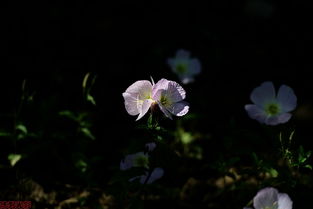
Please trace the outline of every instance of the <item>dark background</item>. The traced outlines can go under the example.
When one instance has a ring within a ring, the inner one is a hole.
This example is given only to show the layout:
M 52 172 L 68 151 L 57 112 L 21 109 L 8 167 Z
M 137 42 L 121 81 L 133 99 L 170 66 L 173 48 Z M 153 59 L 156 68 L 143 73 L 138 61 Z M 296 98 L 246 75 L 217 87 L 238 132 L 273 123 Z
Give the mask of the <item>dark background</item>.
M 310 73 L 313 67 L 312 58 L 312 39 L 313 35 L 311 19 L 312 15 L 310 5 L 300 2 L 287 3 L 278 1 L 256 0 L 244 1 L 209 1 L 205 3 L 156 4 L 111 2 L 91 3 L 84 1 L 73 3 L 42 2 L 38 3 L 8 3 L 2 9 L 3 16 L 1 49 L 2 53 L 0 84 L 2 99 L 1 105 L 5 111 L 13 111 L 18 102 L 22 82 L 25 78 L 31 91 L 35 91 L 38 98 L 45 98 L 51 95 L 58 95 L 64 105 L 68 104 L 78 108 L 81 101 L 81 83 L 86 73 L 91 72 L 98 77 L 93 91 L 103 122 L 107 122 L 108 130 L 115 132 L 122 126 L 127 126 L 134 119 L 125 113 L 121 93 L 131 84 L 137 80 L 150 79 L 151 75 L 156 81 L 162 78 L 178 80 L 166 64 L 166 59 L 175 55 L 176 50 L 182 48 L 191 51 L 192 55 L 200 59 L 203 71 L 194 84 L 187 86 L 187 101 L 195 99 L 191 106 L 191 111 L 196 111 L 208 116 L 208 123 L 213 123 L 217 120 L 228 120 L 229 116 L 236 114 L 246 115 L 242 107 L 249 102 L 249 95 L 252 89 L 266 80 L 273 81 L 277 89 L 282 83 L 294 88 L 300 104 L 311 104 L 311 93 L 313 89 Z
M 103 165 L 95 175 L 98 182 L 106 182 L 112 173 L 107 171 L 106 165 L 111 166 L 118 164 L 121 157 L 120 148 L 128 145 L 129 135 L 135 126 L 135 118 L 128 115 L 124 108 L 122 93 L 130 85 L 137 80 L 149 80 L 151 75 L 156 81 L 162 78 L 179 81 L 166 64 L 166 59 L 175 55 L 176 50 L 182 48 L 191 51 L 192 56 L 199 58 L 202 64 L 202 73 L 196 77 L 195 83 L 186 86 L 187 98 L 191 105 L 190 113 L 202 114 L 202 119 L 197 124 L 200 131 L 220 136 L 225 124 L 232 118 L 236 119 L 240 125 L 257 126 L 257 122 L 249 120 L 243 106 L 249 102 L 249 95 L 253 89 L 264 81 L 273 81 L 277 88 L 282 84 L 288 85 L 294 89 L 298 98 L 299 107 L 294 117 L 299 136 L 303 136 L 302 144 L 308 144 L 312 126 L 312 97 L 313 83 L 310 75 L 313 68 L 312 57 L 312 9 L 308 3 L 254 0 L 238 1 L 215 0 L 204 3 L 157 3 L 153 5 L 146 3 L 132 3 L 112 2 L 90 3 L 86 1 L 77 1 L 73 3 L 42 2 L 38 3 L 22 2 L 24 3 L 8 2 L 1 10 L 2 15 L 1 34 L 1 62 L 0 87 L 1 129 L 12 129 L 13 123 L 12 118 L 19 106 L 22 81 L 26 80 L 27 91 L 34 94 L 34 105 L 23 109 L 20 120 L 24 122 L 30 130 L 46 130 L 49 134 L 68 126 L 68 122 L 60 123 L 55 116 L 57 112 L 67 109 L 75 111 L 91 110 L 94 124 L 93 131 L 98 140 L 89 152 L 94 152 L 104 156 Z M 59 168 L 62 161 L 48 158 L 38 163 L 39 168 L 29 173 L 45 185 L 53 178 L 66 179 L 66 166 Z M 81 85 L 87 71 L 98 77 L 91 92 L 97 103 L 96 107 L 86 103 L 83 98 Z M 61 142 L 52 146 L 65 150 L 72 145 Z M 45 142 L 45 146 L 51 146 Z
M 67 85 L 80 80 L 88 72 L 94 72 L 99 76 L 97 100 L 105 101 L 108 97 L 115 102 L 103 102 L 121 113 L 120 95 L 134 80 L 147 79 L 152 75 L 156 81 L 161 78 L 176 79 L 166 64 L 166 58 L 174 56 L 177 49 L 183 48 L 191 51 L 192 55 L 199 58 L 203 65 L 203 73 L 198 78 L 198 83 L 191 87 L 196 95 L 199 89 L 208 92 L 208 96 L 204 96 L 204 100 L 212 100 L 212 93 L 223 97 L 239 90 L 235 95 L 246 98 L 252 87 L 266 80 L 273 80 L 277 86 L 284 83 L 294 88 L 301 99 L 309 98 L 308 93 L 312 88 L 309 75 L 312 68 L 312 16 L 310 5 L 301 2 L 283 3 L 278 1 L 249 0 L 245 1 L 210 1 L 206 3 L 155 4 L 139 3 L 88 3 L 84 1 L 78 1 L 74 4 L 66 3 L 8 3 L 2 9 L 3 16 L 1 50 L 3 54 L 1 84 L 2 93 L 9 103 L 17 95 L 10 92 L 18 89 L 22 79 L 29 79 L 31 85 L 48 94 L 61 89 L 66 97 L 75 85 Z M 61 86 L 62 81 L 66 88 Z

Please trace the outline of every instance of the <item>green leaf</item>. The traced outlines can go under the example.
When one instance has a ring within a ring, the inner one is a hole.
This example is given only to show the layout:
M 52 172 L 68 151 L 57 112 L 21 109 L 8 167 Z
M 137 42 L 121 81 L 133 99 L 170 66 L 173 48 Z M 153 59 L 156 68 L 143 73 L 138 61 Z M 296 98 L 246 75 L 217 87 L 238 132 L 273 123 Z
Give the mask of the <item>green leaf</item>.
M 26 136 L 28 132 L 26 126 L 25 126 L 21 124 L 20 124 L 16 126 L 16 130 L 18 130 L 17 139 L 18 140 L 25 138 L 25 136 Z
M 94 99 L 94 97 L 89 94 L 87 94 L 87 99 L 86 97 L 87 101 L 88 101 L 92 103 L 94 105 L 96 105 L 96 103 Z
M 309 169 L 312 170 L 312 166 L 307 164 L 307 165 L 304 166 L 304 167 Z
M 310 157 L 312 152 L 310 151 L 305 152 L 303 147 L 301 145 L 299 148 L 298 161 L 301 165 L 302 164 Z
M 273 168 L 269 168 L 271 169 L 268 169 L 269 174 L 273 177 L 276 178 L 278 175 L 279 174 L 277 170 Z
M 160 128 L 162 127 L 159 126 L 155 127 L 156 132 L 157 131 L 160 131 L 162 129 Z
M 21 132 L 25 135 L 27 135 L 27 130 L 26 126 L 25 126 L 21 124 L 20 124 L 16 126 L 16 130 L 22 131 Z
M 181 140 L 183 144 L 190 144 L 194 139 L 194 138 L 190 133 L 186 132 L 182 132 L 181 135 Z
M 95 82 L 97 76 L 95 75 L 91 76 L 91 74 L 89 71 L 85 76 L 83 80 L 82 86 L 83 88 L 83 95 L 86 95 L 86 100 L 90 102 L 94 105 L 96 105 L 95 99 L 90 94 L 91 89 L 93 86 Z
M 290 143 L 293 138 L 295 131 L 296 130 L 292 131 L 289 137 L 289 138 Z
M 85 172 L 87 169 L 88 164 L 84 161 L 82 160 L 78 160 L 75 164 L 75 166 L 79 169 L 80 169 L 81 172 Z
M 148 121 L 147 119 L 147 124 L 148 128 L 152 128 L 153 126 L 153 117 L 152 112 L 149 116 Z
M 22 158 L 22 155 L 18 154 L 9 154 L 8 156 L 8 160 L 9 160 L 12 167 Z
M 252 157 L 256 166 L 259 168 L 261 168 L 263 165 L 263 160 L 258 158 L 257 154 L 254 152 L 252 152 Z
M 309 158 L 311 156 L 312 152 L 313 151 L 308 151 L 306 154 L 306 158 Z
M 88 128 L 84 127 L 80 129 L 82 133 L 84 133 L 85 136 L 93 140 L 97 139 L 95 137 Z
M 12 134 L 8 132 L 4 132 L 0 131 L 0 137 L 3 136 L 12 136 Z
M 87 86 L 87 82 L 90 75 L 90 72 L 88 72 L 84 77 L 82 85 L 83 89 L 84 90 L 85 90 Z
M 66 111 L 60 111 L 59 114 L 60 116 L 64 116 L 75 121 L 77 121 L 77 119 L 76 115 L 72 112 L 68 110 L 64 110 Z

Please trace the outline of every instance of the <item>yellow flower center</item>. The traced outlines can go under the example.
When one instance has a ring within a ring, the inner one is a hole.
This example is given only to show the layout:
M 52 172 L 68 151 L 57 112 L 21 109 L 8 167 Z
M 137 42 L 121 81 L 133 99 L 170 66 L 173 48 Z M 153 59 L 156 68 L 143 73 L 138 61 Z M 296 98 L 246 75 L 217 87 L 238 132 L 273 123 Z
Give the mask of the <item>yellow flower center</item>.
M 143 155 L 141 155 L 137 156 L 134 160 L 134 166 L 137 167 L 148 167 L 149 161 L 147 156 Z
M 148 92 L 144 92 L 142 96 L 144 100 L 145 99 L 151 99 L 152 98 L 151 91 L 146 91 Z
M 179 63 L 178 65 L 177 63 L 176 70 L 177 72 L 181 74 L 183 74 L 187 72 L 187 65 L 183 63 Z
M 170 107 L 172 103 L 170 99 L 166 96 L 164 95 L 163 94 L 160 98 L 160 102 L 162 106 L 163 105 L 165 107 Z
M 144 101 L 147 100 L 151 100 L 155 101 L 152 99 L 152 95 L 150 91 L 145 91 L 147 92 L 144 92 L 140 95 L 138 96 L 136 101 L 137 103 L 137 107 L 141 107 L 142 106 Z
M 276 202 L 274 202 L 272 206 L 261 207 L 263 208 L 261 209 L 277 209 L 278 207 L 278 203 Z
M 280 113 L 280 108 L 278 104 L 275 104 L 274 103 L 266 105 L 265 110 L 265 111 L 268 115 L 273 116 L 278 115 L 276 114 Z

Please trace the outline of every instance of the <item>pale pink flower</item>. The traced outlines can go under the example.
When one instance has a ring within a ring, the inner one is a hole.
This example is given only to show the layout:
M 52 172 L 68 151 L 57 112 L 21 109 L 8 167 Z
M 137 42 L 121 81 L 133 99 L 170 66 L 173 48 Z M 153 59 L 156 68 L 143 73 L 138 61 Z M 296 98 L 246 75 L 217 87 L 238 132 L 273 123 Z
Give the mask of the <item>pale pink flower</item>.
M 172 119 L 172 115 L 181 116 L 185 115 L 189 110 L 189 105 L 183 101 L 186 97 L 186 93 L 184 89 L 176 82 L 165 79 L 160 79 L 155 85 L 152 79 L 152 84 L 150 81 L 146 80 L 137 81 L 129 87 L 126 90 L 123 94 L 126 111 L 131 115 L 138 115 L 137 120 L 143 117 L 148 111 L 152 105 L 158 105 L 160 109 L 167 117 Z

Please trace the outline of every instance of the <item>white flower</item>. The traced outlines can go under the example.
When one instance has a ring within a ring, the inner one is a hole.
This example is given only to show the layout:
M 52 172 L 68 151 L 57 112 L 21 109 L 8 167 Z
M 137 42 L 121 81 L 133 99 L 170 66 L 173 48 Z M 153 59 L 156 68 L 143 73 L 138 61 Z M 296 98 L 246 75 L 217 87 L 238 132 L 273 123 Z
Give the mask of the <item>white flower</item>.
M 131 182 L 137 179 L 139 179 L 140 184 L 150 184 L 156 180 L 162 177 L 164 173 L 163 169 L 158 167 L 153 169 L 154 170 L 149 170 L 150 168 L 149 161 L 149 157 L 148 153 L 140 152 L 137 153 L 128 155 L 120 162 L 120 170 L 126 170 L 130 169 L 134 167 L 140 167 L 145 168 L 144 174 L 130 178 L 129 181 Z M 156 144 L 153 142 L 151 142 L 144 145 L 146 146 L 144 147 L 148 148 L 148 152 L 152 151 L 156 148 Z
M 138 115 L 137 120 L 143 117 L 148 111 L 152 105 L 158 105 L 163 113 L 168 117 L 172 119 L 172 114 L 178 116 L 182 116 L 186 114 L 189 110 L 189 106 L 186 102 L 182 101 L 186 98 L 186 93 L 184 89 L 176 82 L 165 79 L 161 79 L 155 84 L 147 80 L 142 80 L 136 82 L 126 89 L 126 91 L 122 94 L 124 98 L 124 102 L 126 110 L 130 115 Z
M 145 146 L 148 150 L 149 152 L 153 151 L 156 147 L 156 143 L 154 142 L 149 142 L 151 143 L 147 143 Z
M 297 105 L 297 98 L 294 93 L 294 92 L 290 87 L 285 85 L 281 85 L 276 96 L 275 88 L 272 82 L 264 82 L 260 86 L 255 88 L 251 93 L 250 98 L 254 104 L 245 105 L 245 108 L 250 118 L 254 119 L 262 123 L 269 125 L 277 125 L 282 123 L 286 123 L 291 118 L 291 114 L 289 112 L 295 109 Z
M 152 85 L 150 81 L 146 80 L 141 80 L 136 82 L 127 88 L 125 92 L 122 94 L 124 98 L 126 111 L 131 115 L 138 115 L 137 120 L 138 120 L 144 116 L 148 111 L 153 102 L 154 102 L 151 97 L 152 89 Z
M 293 203 L 287 193 L 279 193 L 277 189 L 271 187 L 267 187 L 259 191 L 253 199 L 253 205 L 255 209 L 292 209 L 292 205 Z M 249 209 L 246 206 L 245 209 Z
M 185 91 L 178 83 L 164 79 L 160 79 L 153 87 L 152 93 L 153 97 L 153 98 L 158 104 L 161 110 L 168 118 L 172 119 L 172 114 L 178 116 L 182 116 L 186 114 L 189 110 L 189 104 L 183 101 L 184 100 L 186 96 L 186 92 Z
M 201 72 L 201 65 L 200 61 L 196 58 L 190 58 L 190 52 L 186 50 L 182 49 L 181 49 L 176 52 L 176 56 L 173 58 L 168 58 L 167 63 L 175 74 L 177 74 L 182 83 L 185 84 L 192 82 L 194 79 L 193 77 Z

